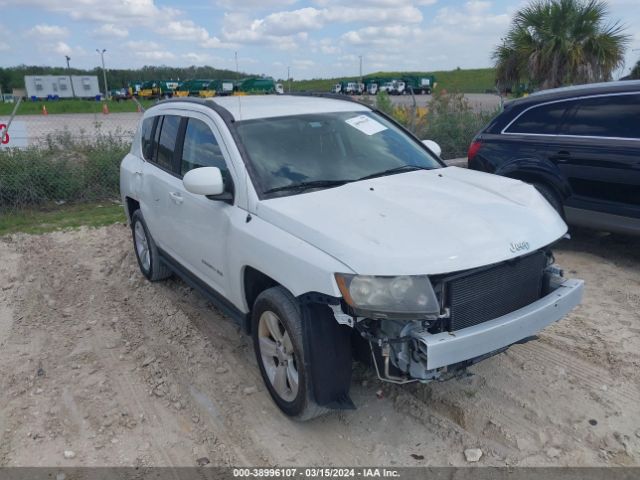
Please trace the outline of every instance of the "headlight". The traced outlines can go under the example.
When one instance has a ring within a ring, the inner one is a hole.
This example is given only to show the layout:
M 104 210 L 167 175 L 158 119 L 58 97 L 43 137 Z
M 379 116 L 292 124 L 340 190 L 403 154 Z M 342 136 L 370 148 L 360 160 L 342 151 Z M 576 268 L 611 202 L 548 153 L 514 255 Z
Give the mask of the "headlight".
M 440 313 L 439 305 L 431 284 L 427 275 L 415 276 L 370 276 L 346 274 L 335 274 L 336 281 L 344 299 L 358 314 L 373 318 L 402 318 L 431 317 Z

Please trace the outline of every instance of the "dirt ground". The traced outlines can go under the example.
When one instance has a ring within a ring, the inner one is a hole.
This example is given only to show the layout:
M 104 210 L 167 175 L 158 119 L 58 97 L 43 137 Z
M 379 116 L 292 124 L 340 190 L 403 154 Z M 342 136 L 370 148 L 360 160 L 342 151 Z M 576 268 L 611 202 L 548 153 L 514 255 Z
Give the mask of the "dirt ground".
M 640 240 L 580 231 L 557 248 L 557 258 L 568 274 L 586 280 L 585 302 L 567 318 L 543 332 L 539 340 L 515 347 L 470 369 L 470 376 L 442 383 L 399 387 L 380 383 L 371 372 L 357 366 L 351 393 L 358 410 L 337 413 L 303 424 L 290 421 L 276 409 L 262 383 L 249 339 L 240 334 L 238 328 L 178 279 L 151 285 L 138 271 L 128 229 L 124 225 L 60 232 L 40 236 L 12 235 L 0 240 L 0 466 L 145 465 L 230 465 L 465 465 L 464 449 L 482 448 L 481 465 L 640 465 Z

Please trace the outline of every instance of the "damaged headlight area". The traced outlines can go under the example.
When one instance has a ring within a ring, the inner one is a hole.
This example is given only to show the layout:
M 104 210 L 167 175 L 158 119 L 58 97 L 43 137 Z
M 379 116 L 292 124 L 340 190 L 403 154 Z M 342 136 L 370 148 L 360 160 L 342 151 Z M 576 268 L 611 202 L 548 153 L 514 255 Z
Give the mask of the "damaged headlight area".
M 336 280 L 344 300 L 357 316 L 375 319 L 425 319 L 437 317 L 440 310 L 439 304 L 429 279 L 427 275 L 413 276 L 375 276 L 344 274 L 335 274 Z
M 506 349 L 510 344 L 526 341 L 539 330 L 528 326 L 536 321 L 546 322 L 545 318 L 554 319 L 558 310 L 555 293 L 565 282 L 562 270 L 556 265 L 551 252 L 542 250 L 516 259 L 465 271 L 432 276 L 372 276 L 336 274 L 337 283 L 342 294 L 342 303 L 332 306 L 337 322 L 353 327 L 359 339 L 357 356 L 360 360 L 372 363 L 380 379 L 394 383 L 427 382 L 449 378 L 460 374 L 470 365 Z M 489 327 L 483 331 L 483 323 L 500 318 L 505 323 L 505 331 L 509 331 L 511 340 L 503 343 Z M 545 296 L 548 300 L 543 314 L 527 307 Z M 454 342 L 463 337 L 464 349 Z

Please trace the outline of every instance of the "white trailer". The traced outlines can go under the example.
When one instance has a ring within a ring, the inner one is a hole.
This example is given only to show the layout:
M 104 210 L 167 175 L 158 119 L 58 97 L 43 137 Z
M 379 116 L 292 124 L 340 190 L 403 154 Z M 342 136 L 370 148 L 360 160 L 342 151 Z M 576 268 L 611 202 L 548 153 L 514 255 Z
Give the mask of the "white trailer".
M 76 97 L 77 98 L 94 98 L 100 94 L 97 76 L 76 76 L 54 75 L 30 75 L 24 77 L 26 93 L 27 98 L 46 99 L 52 99 L 56 98 L 65 99 Z

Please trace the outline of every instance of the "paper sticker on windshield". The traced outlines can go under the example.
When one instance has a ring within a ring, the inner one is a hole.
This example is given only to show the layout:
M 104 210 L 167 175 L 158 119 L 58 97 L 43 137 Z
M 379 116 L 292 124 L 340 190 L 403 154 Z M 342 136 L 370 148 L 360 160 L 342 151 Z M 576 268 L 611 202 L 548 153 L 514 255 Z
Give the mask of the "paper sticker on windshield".
M 365 115 L 360 115 L 346 120 L 346 123 L 359 130 L 367 135 L 373 135 L 387 129 L 388 128 L 377 121 Z

